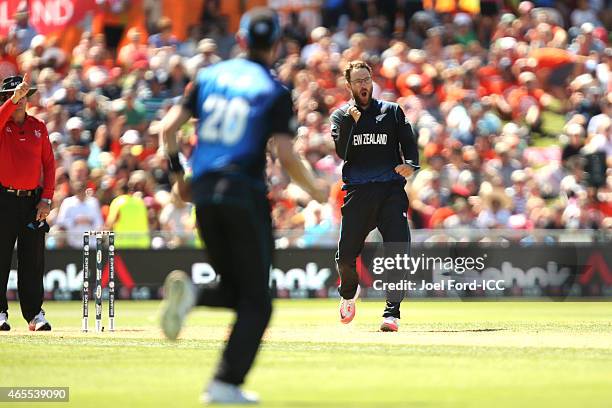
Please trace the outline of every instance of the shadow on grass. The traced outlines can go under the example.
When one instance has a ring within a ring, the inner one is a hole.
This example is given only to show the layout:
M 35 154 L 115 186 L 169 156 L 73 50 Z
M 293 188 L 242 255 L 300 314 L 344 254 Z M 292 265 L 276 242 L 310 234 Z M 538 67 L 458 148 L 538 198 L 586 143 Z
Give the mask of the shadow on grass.
M 469 332 L 490 332 L 503 331 L 508 329 L 502 328 L 483 328 L 481 329 L 468 329 L 446 330 L 411 330 L 411 332 L 432 333 L 453 333 L 458 332 L 456 333 Z
M 458 329 L 454 330 L 450 329 L 426 330 L 404 330 L 401 332 L 408 333 L 463 333 L 472 332 L 476 333 L 483 332 L 494 332 L 508 330 L 504 328 L 483 328 L 481 329 Z M 371 330 L 370 333 L 382 333 L 382 330 Z
M 301 401 L 290 400 L 286 401 L 261 401 L 261 407 L 332 407 L 336 408 L 339 406 L 346 406 L 356 408 L 380 408 L 383 406 L 398 408 L 399 407 L 409 407 L 413 408 L 418 407 L 430 407 L 436 405 L 434 404 L 422 401 L 399 402 L 395 401 L 382 402 L 344 401 L 336 401 L 328 403 L 321 402 Z

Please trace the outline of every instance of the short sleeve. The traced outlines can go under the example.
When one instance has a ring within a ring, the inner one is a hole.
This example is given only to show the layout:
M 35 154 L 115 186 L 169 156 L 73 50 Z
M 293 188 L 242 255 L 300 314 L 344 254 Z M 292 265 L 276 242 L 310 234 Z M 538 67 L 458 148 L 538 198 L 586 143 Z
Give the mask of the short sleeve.
M 331 135 L 334 141 L 335 141 L 339 140 L 342 121 L 343 117 L 343 112 L 339 109 L 335 111 L 331 114 L 330 121 L 330 129 Z
M 284 87 L 280 94 L 272 104 L 269 112 L 270 134 L 279 133 L 287 134 L 293 137 L 296 131 L 296 122 L 292 99 L 289 91 Z
M 182 101 L 182 106 L 188 110 L 194 118 L 199 118 L 198 99 L 199 84 L 197 82 L 193 82 L 188 84 L 186 88 L 185 94 Z

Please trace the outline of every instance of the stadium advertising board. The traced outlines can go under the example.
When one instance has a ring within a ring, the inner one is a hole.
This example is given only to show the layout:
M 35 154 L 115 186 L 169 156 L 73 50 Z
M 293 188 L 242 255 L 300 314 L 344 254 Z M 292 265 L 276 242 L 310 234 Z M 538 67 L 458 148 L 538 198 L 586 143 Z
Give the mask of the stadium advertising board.
M 410 297 L 493 298 L 506 296 L 563 298 L 568 297 L 612 297 L 612 244 L 582 244 L 546 246 L 458 246 L 418 244 L 412 247 L 411 257 L 399 256 L 396 247 L 366 246 L 357 264 L 364 297 L 382 297 L 393 277 L 389 278 L 386 269 L 400 265 L 405 271 L 394 284 Z M 207 260 L 206 254 L 194 249 L 175 249 L 171 250 L 118 250 L 116 256 L 116 279 L 118 286 L 117 295 L 119 299 L 160 299 L 163 279 L 173 269 L 187 270 L 195 283 L 202 285 L 215 284 L 217 275 Z M 281 298 L 315 298 L 336 297 L 337 278 L 333 249 L 285 249 L 276 251 L 275 262 L 270 274 L 270 286 L 274 296 Z M 56 250 L 47 252 L 44 284 L 47 299 L 65 300 L 78 298 L 82 285 L 82 253 L 77 250 Z M 17 286 L 16 264 L 13 265 L 9 281 L 9 299 L 15 299 Z M 105 256 L 102 283 L 106 289 L 108 281 L 108 264 Z

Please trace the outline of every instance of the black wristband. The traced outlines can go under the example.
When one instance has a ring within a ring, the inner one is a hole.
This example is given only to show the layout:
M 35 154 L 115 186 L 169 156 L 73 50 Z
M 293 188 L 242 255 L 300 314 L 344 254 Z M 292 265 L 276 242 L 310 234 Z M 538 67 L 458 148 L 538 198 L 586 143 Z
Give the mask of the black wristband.
M 183 173 L 184 171 L 183 167 L 180 161 L 179 154 L 178 152 L 174 152 L 176 153 L 172 153 L 168 154 L 168 160 L 169 168 L 172 173 Z

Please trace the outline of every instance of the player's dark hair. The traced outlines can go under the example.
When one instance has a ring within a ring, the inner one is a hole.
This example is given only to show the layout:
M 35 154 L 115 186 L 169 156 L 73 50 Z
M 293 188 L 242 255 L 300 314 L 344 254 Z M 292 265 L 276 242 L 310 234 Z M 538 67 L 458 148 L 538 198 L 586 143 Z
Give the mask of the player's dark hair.
M 346 81 L 350 83 L 350 77 L 351 71 L 361 69 L 367 69 L 371 76 L 372 71 L 371 67 L 365 62 L 360 60 L 357 60 L 349 62 L 344 70 L 344 76 L 346 80 Z

